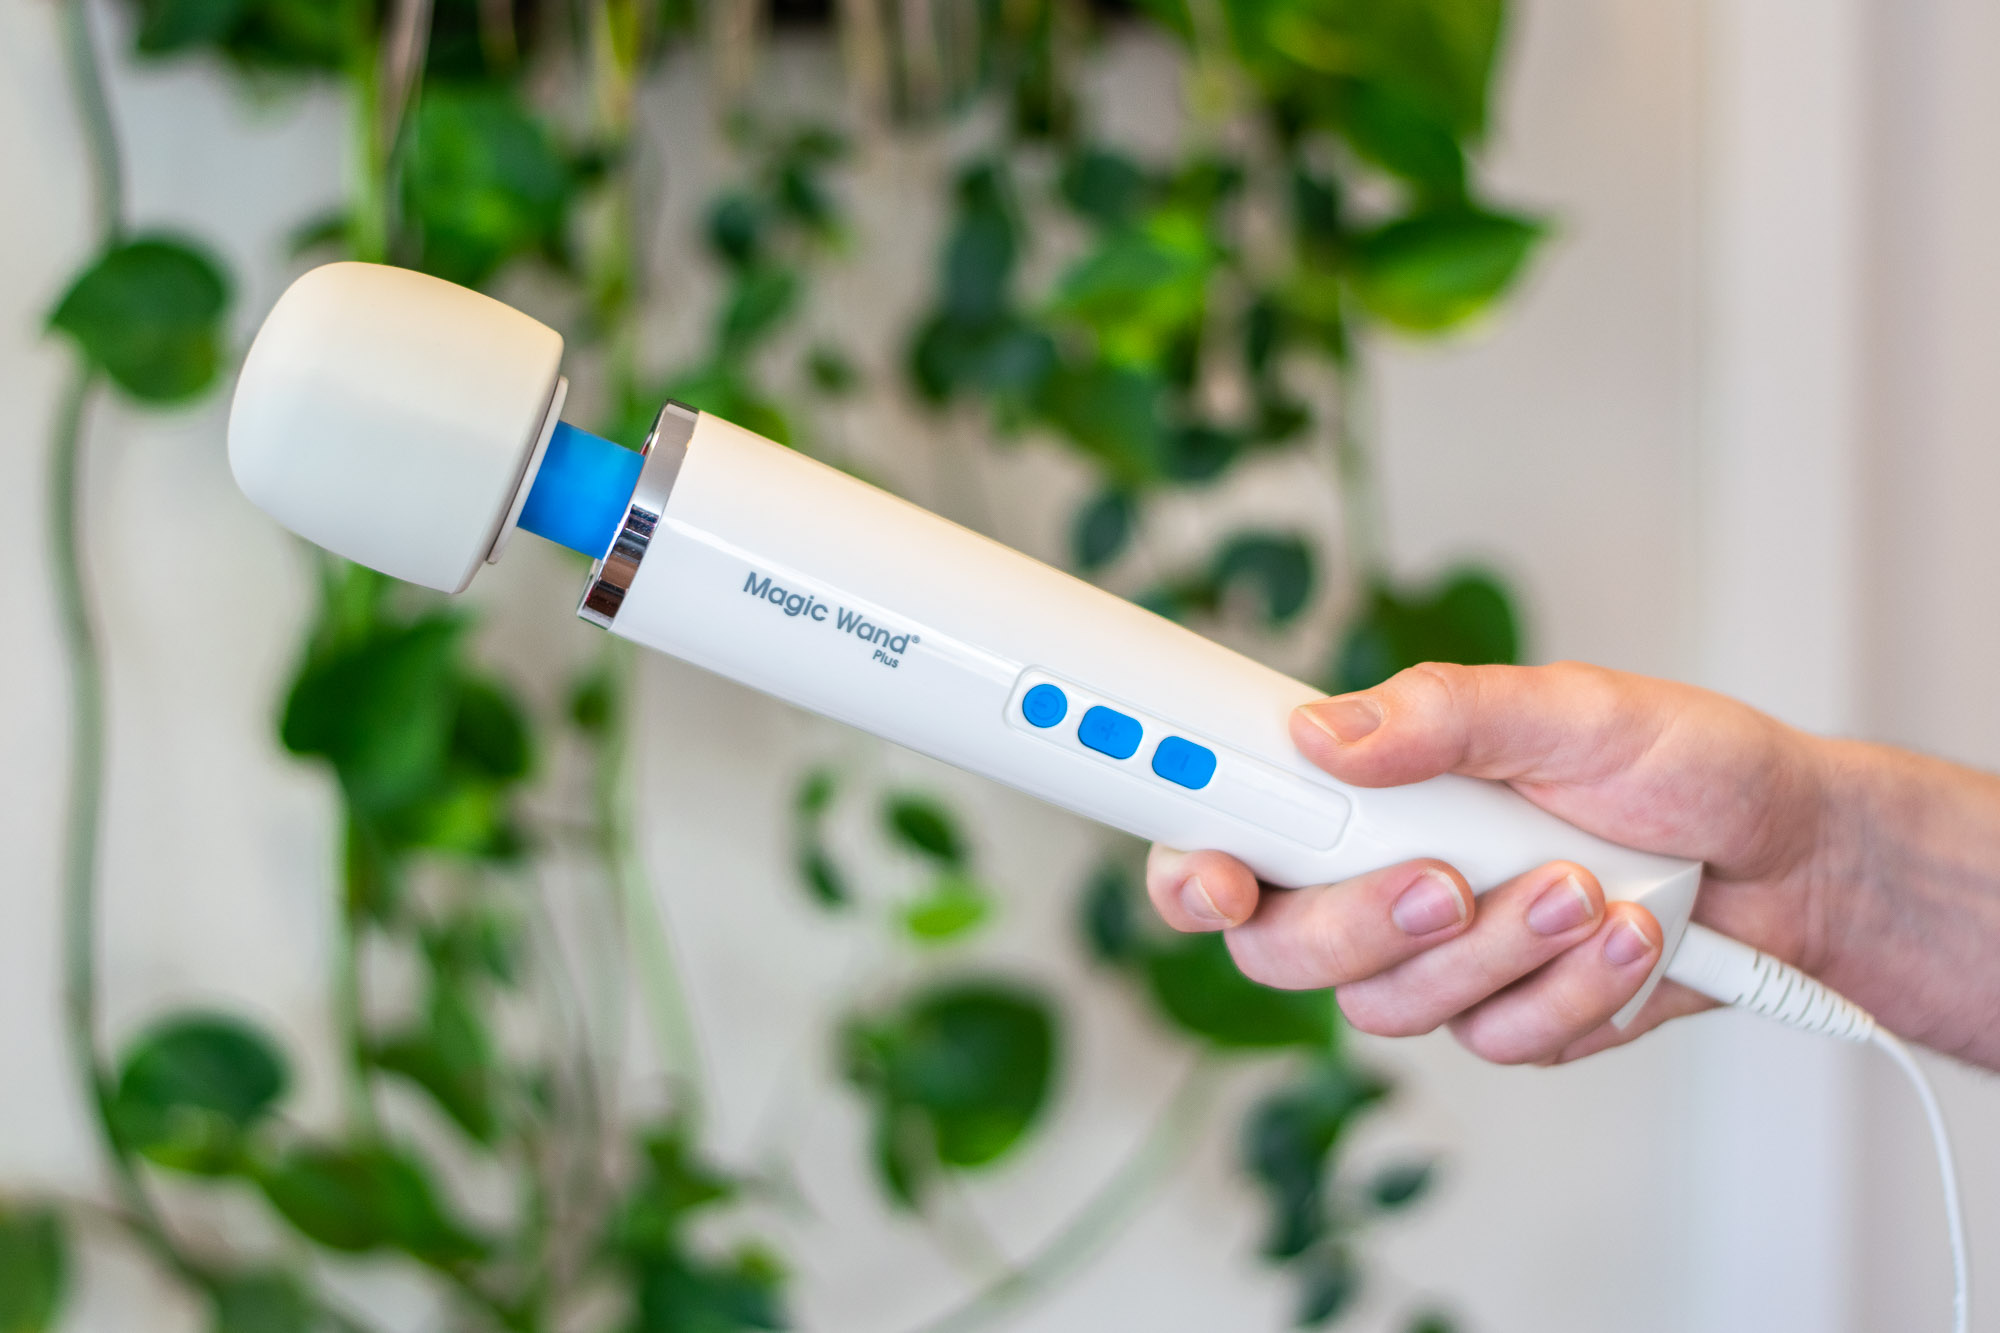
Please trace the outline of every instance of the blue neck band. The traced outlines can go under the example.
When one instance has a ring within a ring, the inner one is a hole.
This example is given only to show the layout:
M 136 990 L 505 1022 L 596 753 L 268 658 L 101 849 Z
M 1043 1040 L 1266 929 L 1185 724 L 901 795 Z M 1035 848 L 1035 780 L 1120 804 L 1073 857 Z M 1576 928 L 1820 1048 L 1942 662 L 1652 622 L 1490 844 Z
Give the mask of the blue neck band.
M 645 459 L 641 454 L 559 421 L 555 427 L 519 519 L 520 528 L 591 557 L 600 559 L 609 550 L 625 514 Z

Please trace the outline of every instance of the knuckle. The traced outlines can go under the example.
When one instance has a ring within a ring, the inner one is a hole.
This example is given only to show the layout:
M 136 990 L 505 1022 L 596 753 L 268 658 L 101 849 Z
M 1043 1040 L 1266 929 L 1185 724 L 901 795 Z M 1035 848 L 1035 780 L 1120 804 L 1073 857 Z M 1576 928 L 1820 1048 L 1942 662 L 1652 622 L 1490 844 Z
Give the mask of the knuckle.
M 1501 1018 L 1471 1015 L 1454 1027 L 1454 1034 L 1462 1045 L 1485 1062 L 1506 1066 L 1541 1063 L 1560 1050 L 1562 1044 L 1530 1030 L 1519 1023 Z
M 1400 675 L 1407 688 L 1424 697 L 1425 703 L 1453 707 L 1462 702 L 1472 688 L 1472 670 L 1462 665 L 1442 662 L 1423 662 L 1407 669 Z
M 1384 993 L 1382 988 L 1358 983 L 1336 989 L 1336 1000 L 1348 1024 L 1357 1030 L 1370 1035 L 1391 1038 L 1423 1035 L 1434 1030 L 1439 1024 L 1434 1020 L 1427 1020 L 1406 1003 L 1398 1003 L 1395 997 Z
M 1238 930 L 1227 933 L 1226 939 L 1233 960 L 1244 977 L 1260 985 L 1281 989 L 1293 989 L 1291 979 L 1294 969 L 1281 963 L 1270 951 Z
M 1353 932 L 1342 928 L 1337 912 L 1323 909 L 1310 915 L 1305 943 L 1323 985 L 1340 986 L 1364 979 L 1376 969 L 1360 956 Z

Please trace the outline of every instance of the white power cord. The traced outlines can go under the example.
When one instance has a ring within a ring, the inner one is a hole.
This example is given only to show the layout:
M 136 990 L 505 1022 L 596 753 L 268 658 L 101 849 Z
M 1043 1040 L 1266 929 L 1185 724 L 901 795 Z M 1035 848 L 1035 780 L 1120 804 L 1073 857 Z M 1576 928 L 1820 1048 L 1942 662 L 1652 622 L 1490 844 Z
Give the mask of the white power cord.
M 1879 1026 L 1866 1011 L 1806 974 L 1749 946 L 1697 924 L 1689 925 L 1665 976 L 1720 1002 L 1752 1011 L 1804 1030 L 1877 1046 L 1901 1068 L 1914 1087 L 1926 1115 L 1938 1160 L 1954 1270 L 1953 1333 L 1968 1333 L 1970 1316 L 1969 1267 L 1962 1209 L 1950 1139 L 1938 1100 L 1920 1065 L 1899 1039 Z

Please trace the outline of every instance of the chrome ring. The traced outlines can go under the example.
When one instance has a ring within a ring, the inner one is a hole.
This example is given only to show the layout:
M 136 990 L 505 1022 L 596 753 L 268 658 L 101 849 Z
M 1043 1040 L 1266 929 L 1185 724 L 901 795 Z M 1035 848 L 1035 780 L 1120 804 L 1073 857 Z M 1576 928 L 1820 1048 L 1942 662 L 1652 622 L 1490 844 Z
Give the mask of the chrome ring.
M 670 399 L 661 409 L 641 449 L 645 461 L 620 528 L 607 554 L 593 564 L 590 579 L 578 608 L 578 617 L 609 630 L 645 555 L 669 499 L 698 419 L 698 411 Z

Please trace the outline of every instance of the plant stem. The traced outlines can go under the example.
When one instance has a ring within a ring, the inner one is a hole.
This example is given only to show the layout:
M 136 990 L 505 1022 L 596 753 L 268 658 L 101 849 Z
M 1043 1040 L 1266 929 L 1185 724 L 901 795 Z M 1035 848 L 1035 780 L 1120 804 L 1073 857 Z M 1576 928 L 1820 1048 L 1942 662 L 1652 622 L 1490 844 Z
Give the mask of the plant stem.
M 1219 1083 L 1219 1065 L 1212 1055 L 1199 1055 L 1146 1137 L 1106 1183 L 1034 1255 L 951 1311 L 919 1326 L 917 1333 L 965 1333 L 989 1326 L 1038 1297 L 1089 1261 L 1122 1229 L 1133 1212 L 1176 1163 L 1206 1115 Z
M 120 1198 L 134 1232 L 161 1263 L 194 1284 L 209 1286 L 210 1276 L 181 1250 L 148 1194 L 114 1120 L 115 1078 L 100 1048 L 96 960 L 98 868 L 106 755 L 105 690 L 103 661 L 86 580 L 80 523 L 82 454 L 88 410 L 97 382 L 91 367 L 80 364 L 60 405 L 51 445 L 47 519 L 57 608 L 71 685 L 70 772 L 64 823 L 63 863 L 65 1028 L 71 1056 L 81 1075 Z M 84 0 L 66 0 L 62 12 L 69 74 L 83 124 L 93 179 L 93 201 L 100 243 L 107 250 L 124 235 L 122 171 L 115 127 L 98 63 Z
M 193 1283 L 206 1285 L 209 1277 L 177 1246 L 139 1176 L 137 1166 L 114 1121 L 115 1078 L 99 1047 L 96 961 L 97 879 L 106 742 L 102 657 L 85 584 L 77 519 L 84 418 L 96 384 L 92 372 L 80 367 L 60 408 L 52 448 L 48 517 L 57 600 L 71 685 L 71 765 L 64 838 L 64 1010 L 70 1055 L 78 1067 L 113 1174 L 113 1182 L 136 1236 L 163 1264 Z
M 66 62 L 84 131 L 92 179 L 93 203 L 99 239 L 108 247 L 122 237 L 124 230 L 124 198 L 121 152 L 106 90 L 97 59 L 86 0 L 63 0 L 62 17 Z
M 1342 508 L 1342 537 L 1353 582 L 1361 592 L 1380 579 L 1387 569 L 1375 468 L 1364 438 L 1365 432 L 1361 419 L 1366 408 L 1359 348 L 1352 348 L 1336 362 L 1336 402 L 1330 441 L 1330 461 Z
M 370 23 L 358 18 L 346 74 L 351 98 L 350 148 L 353 174 L 352 201 L 348 215 L 347 241 L 351 259 L 382 264 L 389 259 L 390 241 L 389 154 L 379 127 L 381 98 L 381 53 L 379 40 Z
M 389 889 L 383 881 L 389 872 L 368 840 L 368 835 L 350 811 L 345 818 L 343 857 L 343 892 L 332 963 L 333 1019 L 342 1056 L 343 1086 L 349 1131 L 362 1138 L 379 1138 L 379 1125 L 372 1094 L 372 1066 L 363 1005 L 362 953 L 367 912 Z
M 648 1007 L 666 1071 L 679 1079 L 687 1113 L 699 1113 L 702 1077 L 698 1041 L 661 908 L 646 877 L 639 852 L 631 792 L 636 769 L 628 743 L 633 674 L 631 645 L 615 639 L 606 642 L 602 661 L 612 700 L 607 728 L 599 740 L 595 796 L 602 853 L 618 901 L 639 980 L 642 998 Z

